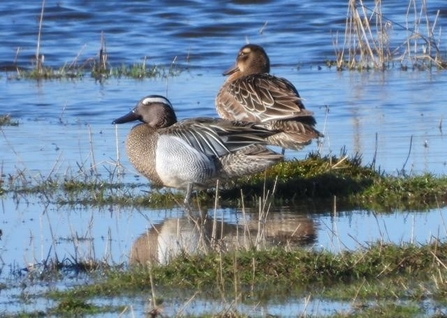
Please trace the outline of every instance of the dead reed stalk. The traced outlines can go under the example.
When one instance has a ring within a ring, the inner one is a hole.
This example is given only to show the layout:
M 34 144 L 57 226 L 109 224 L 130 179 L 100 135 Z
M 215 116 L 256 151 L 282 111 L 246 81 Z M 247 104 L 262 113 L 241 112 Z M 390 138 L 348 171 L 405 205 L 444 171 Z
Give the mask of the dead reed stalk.
M 42 0 L 41 12 L 40 17 L 39 23 L 38 34 L 37 44 L 35 57 L 36 61 L 36 67 L 38 74 L 41 74 L 42 72 L 42 65 L 44 60 L 44 56 L 40 56 L 40 48 L 42 29 L 43 17 L 45 4 L 45 0 Z
M 397 60 L 403 69 L 409 66 L 426 69 L 435 66 L 441 68 L 447 67 L 447 63 L 442 61 L 439 48 L 440 40 L 435 40 L 434 35 L 439 14 L 439 10 L 433 22 L 429 19 L 426 0 L 421 0 L 419 5 L 416 0 L 410 0 L 406 13 L 406 24 L 404 25 L 387 18 L 382 12 L 382 0 L 374 0 L 374 6 L 365 5 L 366 0 L 349 0 L 344 36 L 343 47 L 339 48 L 338 37 L 334 39 L 337 69 L 373 69 L 384 70 L 388 68 Z M 405 31 L 407 35 L 403 43 L 391 43 L 391 31 Z M 426 27 L 426 34 L 423 34 L 422 25 Z

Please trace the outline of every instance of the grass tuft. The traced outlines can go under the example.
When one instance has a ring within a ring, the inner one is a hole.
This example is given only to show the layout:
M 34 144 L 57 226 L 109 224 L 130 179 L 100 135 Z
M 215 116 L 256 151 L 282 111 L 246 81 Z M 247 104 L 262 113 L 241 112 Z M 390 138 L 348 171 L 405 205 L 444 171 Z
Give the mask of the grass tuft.
M 0 115 L 0 126 L 18 126 L 19 124 L 20 123 L 16 120 L 12 119 L 10 115 L 8 114 L 4 115 Z
M 75 298 L 66 298 L 61 300 L 55 307 L 50 309 L 48 313 L 61 315 L 66 316 L 68 315 L 73 316 L 79 316 L 90 315 L 101 314 L 109 312 L 114 312 L 116 313 L 121 312 L 126 308 L 123 306 L 100 306 L 94 305 L 90 303 L 83 299 Z
M 18 126 L 19 124 L 20 123 L 16 120 L 11 118 L 11 116 L 7 114 L 8 115 L 0 115 L 0 126 Z
M 148 65 L 147 60 L 145 56 L 142 63 L 134 63 L 130 65 L 120 64 L 122 65 L 112 65 L 109 61 L 109 54 L 107 51 L 106 42 L 104 33 L 101 33 L 100 48 L 97 57 L 87 59 L 82 63 L 78 62 L 80 52 L 76 57 L 72 63 L 56 68 L 44 65 L 45 58 L 38 53 L 40 49 L 40 44 L 37 46 L 35 63 L 31 69 L 27 69 L 14 64 L 14 67 L 8 68 L 8 79 L 13 80 L 27 79 L 34 80 L 74 79 L 80 79 L 87 75 L 89 75 L 97 80 L 104 80 L 108 78 L 121 78 L 123 77 L 135 79 L 177 77 L 184 71 L 176 63 L 176 57 L 168 66 L 156 65 Z M 40 43 L 40 32 L 38 43 Z
M 75 295 L 86 297 L 93 295 L 119 295 L 148 289 L 151 284 L 151 272 L 155 286 L 182 288 L 193 290 L 205 290 L 219 288 L 229 290 L 236 285 L 242 288 L 253 285 L 284 289 L 300 289 L 311 286 L 315 293 L 340 300 L 350 301 L 355 297 L 364 301 L 374 297 L 379 289 L 383 299 L 395 299 L 395 297 L 404 297 L 416 301 L 421 300 L 422 285 L 431 295 L 445 295 L 447 282 L 437 280 L 436 285 L 432 283 L 433 276 L 443 275 L 447 273 L 446 267 L 438 266 L 447 262 L 447 244 L 436 242 L 423 246 L 409 244 L 397 245 L 378 242 L 357 250 L 334 253 L 322 250 L 318 251 L 302 249 L 287 251 L 283 248 L 274 248 L 267 250 L 243 250 L 226 253 L 212 252 L 201 255 L 181 255 L 167 265 L 153 265 L 149 268 L 139 266 L 128 271 L 112 270 L 108 271 L 105 280 L 93 285 L 76 287 L 72 290 L 52 294 L 52 297 Z M 391 288 L 388 294 L 382 291 L 394 285 L 400 288 Z M 419 282 L 417 286 L 410 283 L 417 277 Z M 378 281 L 391 283 L 381 285 Z M 345 292 L 340 292 L 341 287 Z
M 273 203 L 279 205 L 288 205 L 301 204 L 307 201 L 329 203 L 336 197 L 339 208 L 350 209 L 354 208 L 373 209 L 378 212 L 382 211 L 386 212 L 398 209 L 423 210 L 442 206 L 447 199 L 447 177 L 433 175 L 428 173 L 420 175 L 390 175 L 377 170 L 370 165 L 363 165 L 360 156 L 347 157 L 343 152 L 340 157 L 312 153 L 302 160 L 292 160 L 280 162 L 263 173 L 229 182 L 220 186 L 219 197 L 221 204 L 242 207 L 241 192 L 246 203 L 257 206 L 260 193 L 264 193 L 265 189 L 275 189 Z M 31 177 L 26 174 L 26 170 L 20 170 L 13 174 L 0 176 L 1 193 L 39 194 L 43 193 L 59 205 L 72 205 L 107 206 L 112 204 L 124 206 L 169 207 L 182 206 L 183 191 L 160 190 L 155 188 L 148 189 L 147 183 L 124 183 L 116 182 L 113 174 L 105 180 L 96 175 L 68 176 Z M 215 191 L 210 189 L 206 191 L 200 191 L 192 198 L 201 204 L 212 206 L 215 200 Z

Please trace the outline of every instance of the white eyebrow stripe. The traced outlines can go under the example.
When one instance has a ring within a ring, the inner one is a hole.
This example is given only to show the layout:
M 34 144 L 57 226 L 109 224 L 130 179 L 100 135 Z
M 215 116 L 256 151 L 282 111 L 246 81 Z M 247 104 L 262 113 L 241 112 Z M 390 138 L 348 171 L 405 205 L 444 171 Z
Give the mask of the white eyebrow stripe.
M 160 103 L 169 105 L 172 109 L 172 104 L 166 98 L 158 97 L 146 97 L 142 102 L 143 104 L 156 103 Z

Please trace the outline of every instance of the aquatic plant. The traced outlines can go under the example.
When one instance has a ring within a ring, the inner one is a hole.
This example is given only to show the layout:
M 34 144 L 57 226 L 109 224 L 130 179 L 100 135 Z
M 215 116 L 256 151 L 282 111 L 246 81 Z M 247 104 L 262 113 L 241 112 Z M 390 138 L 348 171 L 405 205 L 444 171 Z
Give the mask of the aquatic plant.
M 91 238 L 74 235 L 65 238 L 73 241 L 73 256 L 61 258 L 50 249 L 47 259 L 29 269 L 27 275 L 32 280 L 45 280 L 68 272 L 87 273 L 91 276 L 90 284 L 59 290 L 53 289 L 41 297 L 51 297 L 56 305 L 48 312 L 60 314 L 82 314 L 125 310 L 121 307 L 103 307 L 87 300 L 96 297 L 151 292 L 151 309 L 155 315 L 163 298 L 170 297 L 167 290 L 185 293 L 184 299 L 193 298 L 199 295 L 227 302 L 227 311 L 238 316 L 235 303 L 247 301 L 242 297 L 248 289 L 252 298 L 262 297 L 257 293 L 288 297 L 292 294 L 298 298 L 316 297 L 355 304 L 367 304 L 360 307 L 353 306 L 347 314 L 365 315 L 383 310 L 391 315 L 416 311 L 413 305 L 403 305 L 396 300 L 403 297 L 417 304 L 428 297 L 438 302 L 447 294 L 445 279 L 447 243 L 435 239 L 428 245 L 408 244 L 388 244 L 383 240 L 365 245 L 359 244 L 358 250 L 335 253 L 319 249 L 300 248 L 289 244 L 272 246 L 268 245 L 263 231 L 258 231 L 259 235 L 252 236 L 250 230 L 245 228 L 240 231 L 240 242 L 247 242 L 230 249 L 228 245 L 219 243 L 219 239 L 209 238 L 210 247 L 197 253 L 188 253 L 186 249 L 165 265 L 154 263 L 149 266 L 137 266 L 129 268 L 123 264 L 113 264 L 112 260 L 97 260 L 80 251 L 80 242 Z M 414 176 L 390 176 L 376 170 L 370 165 L 363 165 L 360 156 L 348 157 L 343 151 L 340 157 L 312 153 L 302 161 L 293 160 L 280 163 L 266 172 L 250 178 L 244 178 L 241 183 L 218 186 L 219 192 L 204 193 L 197 198 L 201 203 L 213 200 L 216 208 L 222 199 L 235 200 L 230 197 L 237 192 L 243 210 L 246 203 L 244 199 L 256 201 L 259 207 L 259 229 L 268 222 L 266 216 L 276 197 L 280 197 L 298 182 L 305 183 L 305 190 L 295 198 L 310 198 L 316 201 L 332 199 L 337 192 L 335 210 L 341 199 L 357 198 L 357 205 L 368 204 L 368 200 L 388 202 L 377 205 L 388 207 L 405 197 L 428 203 L 433 196 L 439 200 L 446 193 L 447 179 L 430 175 Z M 156 190 L 149 196 L 131 191 L 140 188 L 140 184 L 122 184 L 115 181 L 117 171 L 111 170 L 110 180 L 103 180 L 95 173 L 86 173 L 79 178 L 66 175 L 61 180 L 55 175 L 46 178 L 29 180 L 22 170 L 11 183 L 21 182 L 21 195 L 37 193 L 62 204 L 109 205 L 114 204 L 133 205 L 151 205 L 147 198 L 153 195 L 160 199 L 175 202 L 175 195 Z M 6 191 L 10 192 L 18 190 L 8 182 Z M 243 192 L 252 190 L 251 197 L 240 194 L 241 188 Z M 375 299 L 381 299 L 380 303 L 372 305 Z M 315 186 L 315 182 L 322 182 L 322 187 Z M 53 244 L 57 244 L 58 238 L 52 238 Z M 79 167 L 83 172 L 87 167 Z M 221 226 L 216 218 L 216 226 Z
M 295 204 L 308 200 L 323 202 L 337 201 L 338 208 L 360 207 L 371 208 L 378 212 L 396 209 L 426 209 L 439 206 L 446 199 L 447 187 L 447 177 L 432 175 L 428 173 L 419 175 L 392 175 L 376 170 L 370 165 L 364 165 L 359 155 L 349 157 L 343 153 L 339 156 L 312 153 L 302 160 L 289 160 L 281 162 L 262 173 L 218 185 L 220 204 L 240 207 L 243 203 L 258 204 L 260 194 L 274 189 L 273 200 L 275 204 Z M 104 178 L 94 173 L 91 168 L 79 165 L 80 175 L 58 175 L 53 172 L 47 176 L 36 175 L 28 176 L 26 168 L 0 177 L 0 182 L 3 193 L 17 193 L 33 195 L 44 193 L 60 205 L 106 206 L 112 204 L 123 206 L 173 207 L 181 205 L 182 192 L 152 188 L 148 193 L 148 183 L 123 183 L 119 181 L 119 168 L 110 170 L 110 175 Z M 213 204 L 216 198 L 215 190 L 199 191 L 192 199 L 197 204 Z M 93 162 L 92 167 L 98 165 Z
M 6 115 L 0 115 L 0 126 L 18 126 L 19 124 L 20 123 L 16 120 L 12 119 L 10 115 L 8 114 L 4 114 Z
M 103 80 L 112 77 L 116 78 L 127 77 L 135 79 L 176 77 L 181 74 L 183 70 L 175 63 L 177 58 L 175 57 L 169 66 L 157 65 L 147 65 L 147 57 L 144 57 L 142 63 L 136 63 L 129 65 L 123 64 L 119 66 L 110 65 L 106 43 L 105 34 L 101 31 L 100 38 L 100 47 L 97 58 L 88 58 L 81 64 L 78 60 L 81 53 L 80 51 L 69 65 L 66 64 L 61 67 L 53 67 L 44 65 L 45 60 L 45 56 L 40 54 L 42 33 L 42 27 L 45 3 L 45 0 L 43 0 L 41 12 L 39 20 L 39 25 L 35 56 L 31 70 L 15 65 L 7 68 L 8 73 L 8 79 L 23 79 L 42 80 L 65 79 L 74 79 L 81 78 L 88 74 L 92 77 L 98 80 Z
M 404 317 L 423 314 L 427 298 L 434 301 L 443 299 L 447 288 L 447 284 L 443 278 L 446 273 L 446 244 L 435 240 L 431 243 L 426 245 L 405 244 L 397 245 L 378 242 L 365 246 L 361 246 L 358 250 L 336 253 L 320 250 L 273 248 L 266 250 L 244 250 L 227 253 L 213 252 L 202 255 L 182 255 L 167 265 L 162 266 L 154 264 L 148 267 L 136 267 L 126 271 L 111 269 L 103 273 L 106 278 L 93 284 L 74 287 L 68 290 L 50 292 L 46 296 L 56 299 L 85 299 L 94 295 L 117 296 L 139 292 L 149 292 L 161 303 L 160 296 L 172 298 L 173 290 L 184 295 L 181 299 L 194 298 L 199 292 L 203 298 L 217 299 L 234 304 L 227 307 L 230 310 L 235 310 L 235 302 L 247 303 L 251 297 L 263 302 L 261 293 L 269 295 L 268 300 L 279 296 L 305 298 L 321 298 L 333 301 L 344 301 L 351 304 L 349 311 L 334 315 L 340 317 L 355 315 L 361 317 L 381 311 L 388 317 L 396 315 Z M 410 304 L 403 303 L 401 299 L 406 299 Z M 248 293 L 250 297 L 240 297 Z
M 336 58 L 335 62 L 327 62 L 328 66 L 336 65 L 337 69 L 362 70 L 374 69 L 383 70 L 390 68 L 395 62 L 399 62 L 401 68 L 405 70 L 409 68 L 428 69 L 432 67 L 447 68 L 447 62 L 443 60 L 440 50 L 440 39 L 435 39 L 435 29 L 440 10 L 432 21 L 428 15 L 427 4 L 424 0 L 418 5 L 417 0 L 409 0 L 406 15 L 406 21 L 405 25 L 395 22 L 382 14 L 382 1 L 374 1 L 374 6 L 369 6 L 362 0 L 349 0 L 343 43 L 340 45 L 338 35 L 334 38 L 334 43 Z M 407 35 L 403 43 L 393 43 L 391 37 L 391 29 L 405 31 Z M 421 26 L 425 24 L 427 33 L 423 35 Z

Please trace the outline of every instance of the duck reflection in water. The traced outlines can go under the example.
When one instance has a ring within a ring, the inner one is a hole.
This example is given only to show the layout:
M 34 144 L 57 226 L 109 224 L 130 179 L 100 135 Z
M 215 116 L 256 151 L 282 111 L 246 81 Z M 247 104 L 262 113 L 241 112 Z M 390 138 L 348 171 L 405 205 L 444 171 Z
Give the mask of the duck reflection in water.
M 199 218 L 194 218 L 189 215 L 181 218 L 169 218 L 159 224 L 151 226 L 148 230 L 135 240 L 130 250 L 130 265 L 166 264 L 179 255 L 203 254 L 210 251 L 229 251 L 244 248 L 258 247 L 285 246 L 295 247 L 314 243 L 316 238 L 316 230 L 313 220 L 305 216 L 276 213 L 271 215 L 266 220 L 258 221 L 258 214 L 253 214 L 253 218 L 243 221 L 238 225 L 220 221 L 209 217 Z

